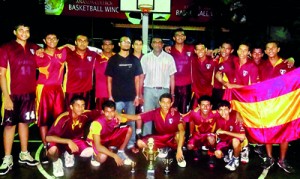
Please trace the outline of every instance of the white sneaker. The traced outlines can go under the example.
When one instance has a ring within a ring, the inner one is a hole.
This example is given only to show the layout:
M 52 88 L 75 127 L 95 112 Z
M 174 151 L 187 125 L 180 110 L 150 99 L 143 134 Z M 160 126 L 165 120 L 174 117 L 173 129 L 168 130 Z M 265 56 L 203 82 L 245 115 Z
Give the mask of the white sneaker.
M 1 166 L 0 167 L 0 175 L 4 175 L 9 172 L 12 168 L 13 164 L 13 159 L 12 155 L 8 155 L 10 156 L 6 156 L 3 158 L 3 162 Z
M 225 167 L 227 169 L 231 171 L 235 171 L 236 169 L 239 165 L 239 159 L 237 158 L 232 157 L 232 158 Z
M 179 162 L 180 161 L 177 162 L 178 166 L 182 167 L 182 168 L 186 167 L 186 162 L 183 158 L 183 160 Z
M 91 165 L 97 167 L 98 167 L 102 164 L 101 163 L 97 161 L 94 157 L 94 155 L 92 155 L 91 160 Z
M 60 177 L 64 176 L 64 172 L 63 167 L 62 160 L 59 158 L 57 161 L 53 162 L 53 175 L 56 177 Z
M 19 154 L 19 158 L 18 162 L 21 163 L 26 164 L 30 166 L 35 166 L 39 164 L 39 161 L 38 161 L 34 159 L 33 158 L 28 151 L 26 152 L 20 152 Z
M 228 155 L 225 155 L 224 157 L 224 161 L 225 163 L 229 163 L 232 159 L 233 153 L 233 149 L 228 149 Z
M 131 165 L 133 161 L 126 155 L 124 151 L 118 151 L 117 154 L 124 162 L 125 165 Z
M 247 146 L 243 148 L 241 152 L 241 162 L 244 163 L 249 163 L 249 147 Z
M 66 151 L 64 154 L 64 156 L 65 166 L 69 168 L 69 167 L 73 167 L 75 163 L 74 159 L 74 155 L 72 154 L 70 154 Z

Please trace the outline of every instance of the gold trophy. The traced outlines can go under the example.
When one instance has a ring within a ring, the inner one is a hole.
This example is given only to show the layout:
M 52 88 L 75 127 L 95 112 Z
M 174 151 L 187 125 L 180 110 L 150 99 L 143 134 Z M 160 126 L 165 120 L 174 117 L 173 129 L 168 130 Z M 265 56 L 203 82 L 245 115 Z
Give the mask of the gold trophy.
M 147 148 L 144 148 L 142 152 L 146 159 L 147 160 L 149 161 L 149 164 L 147 172 L 147 178 L 154 178 L 154 161 L 156 160 L 158 153 L 158 151 L 157 150 L 153 150 L 154 146 L 154 139 L 152 138 L 150 138 L 148 139 Z
M 136 162 L 133 162 L 132 160 L 131 164 L 132 170 L 131 168 L 131 173 L 135 173 L 135 170 Z

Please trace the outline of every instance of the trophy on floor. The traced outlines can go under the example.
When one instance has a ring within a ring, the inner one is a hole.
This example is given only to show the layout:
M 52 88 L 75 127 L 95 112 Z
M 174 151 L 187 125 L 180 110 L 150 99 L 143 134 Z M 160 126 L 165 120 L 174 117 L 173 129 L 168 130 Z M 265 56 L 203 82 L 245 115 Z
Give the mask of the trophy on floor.
M 165 164 L 165 170 L 164 171 L 166 175 L 169 174 L 170 170 L 169 169 L 170 164 L 173 162 L 173 159 L 169 158 L 165 158 L 167 159 L 163 159 L 163 163 Z
M 131 164 L 132 170 L 131 168 L 131 173 L 135 173 L 135 170 L 136 162 L 133 162 L 132 160 Z
M 142 152 L 146 159 L 147 160 L 149 161 L 149 165 L 147 171 L 147 178 L 154 178 L 154 161 L 155 161 L 158 154 L 158 151 L 153 149 L 154 147 L 154 139 L 152 138 L 150 138 L 148 139 L 147 148 L 144 148 Z

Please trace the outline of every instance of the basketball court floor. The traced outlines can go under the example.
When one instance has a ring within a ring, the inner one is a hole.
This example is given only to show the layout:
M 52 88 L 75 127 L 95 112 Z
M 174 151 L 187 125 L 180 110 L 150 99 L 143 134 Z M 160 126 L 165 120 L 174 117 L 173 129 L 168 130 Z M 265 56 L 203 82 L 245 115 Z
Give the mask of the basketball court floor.
M 163 179 L 246 179 L 265 179 L 300 179 L 300 155 L 298 151 L 300 151 L 300 140 L 291 142 L 287 158 L 289 162 L 295 169 L 297 173 L 289 174 L 285 172 L 275 164 L 270 170 L 263 170 L 260 166 L 262 160 L 253 152 L 253 146 L 250 147 L 250 160 L 248 164 L 240 164 L 236 171 L 231 172 L 224 168 L 225 164 L 223 160 L 217 160 L 215 168 L 211 169 L 207 166 L 208 158 L 205 152 L 203 152 L 198 161 L 194 161 L 192 152 L 188 151 L 184 151 L 184 153 L 187 164 L 186 168 L 180 168 L 175 161 L 174 154 L 171 153 L 170 156 L 173 160 L 169 167 L 170 173 L 165 175 L 165 165 L 162 159 L 156 158 L 154 165 L 155 170 L 154 177 L 147 175 L 147 168 L 149 163 L 144 156 L 141 151 L 137 154 L 134 154 L 129 151 L 126 151 L 129 156 L 137 163 L 132 173 L 132 166 L 125 166 L 117 167 L 113 159 L 109 158 L 105 163 L 98 167 L 91 166 L 89 158 L 75 158 L 75 166 L 71 168 L 64 168 L 65 176 L 59 178 L 72 179 L 144 179 L 148 178 Z M 12 154 L 14 158 L 13 170 L 4 176 L 0 176 L 0 179 L 32 179 L 55 178 L 52 174 L 52 164 L 39 165 L 35 167 L 31 167 L 18 163 L 18 154 L 20 151 L 20 146 L 18 134 L 16 134 L 15 140 L 13 146 L 13 150 Z M 39 161 L 42 146 L 37 126 L 35 125 L 30 127 L 30 136 L 29 147 L 28 149 L 35 158 Z M 274 157 L 277 158 L 279 151 L 279 146 L 275 145 L 274 147 Z M 0 148 L 0 154 L 2 158 L 4 154 L 3 143 L 1 139 Z M 0 132 L 3 135 L 3 128 L 1 125 Z

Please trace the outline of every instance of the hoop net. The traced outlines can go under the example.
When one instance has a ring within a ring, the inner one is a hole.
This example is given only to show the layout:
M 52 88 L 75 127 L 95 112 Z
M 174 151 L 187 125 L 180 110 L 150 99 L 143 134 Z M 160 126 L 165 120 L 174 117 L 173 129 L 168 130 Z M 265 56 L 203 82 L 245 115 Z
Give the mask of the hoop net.
M 153 8 L 153 6 L 148 4 L 141 4 L 139 5 L 139 9 L 140 9 L 142 13 L 149 13 Z

